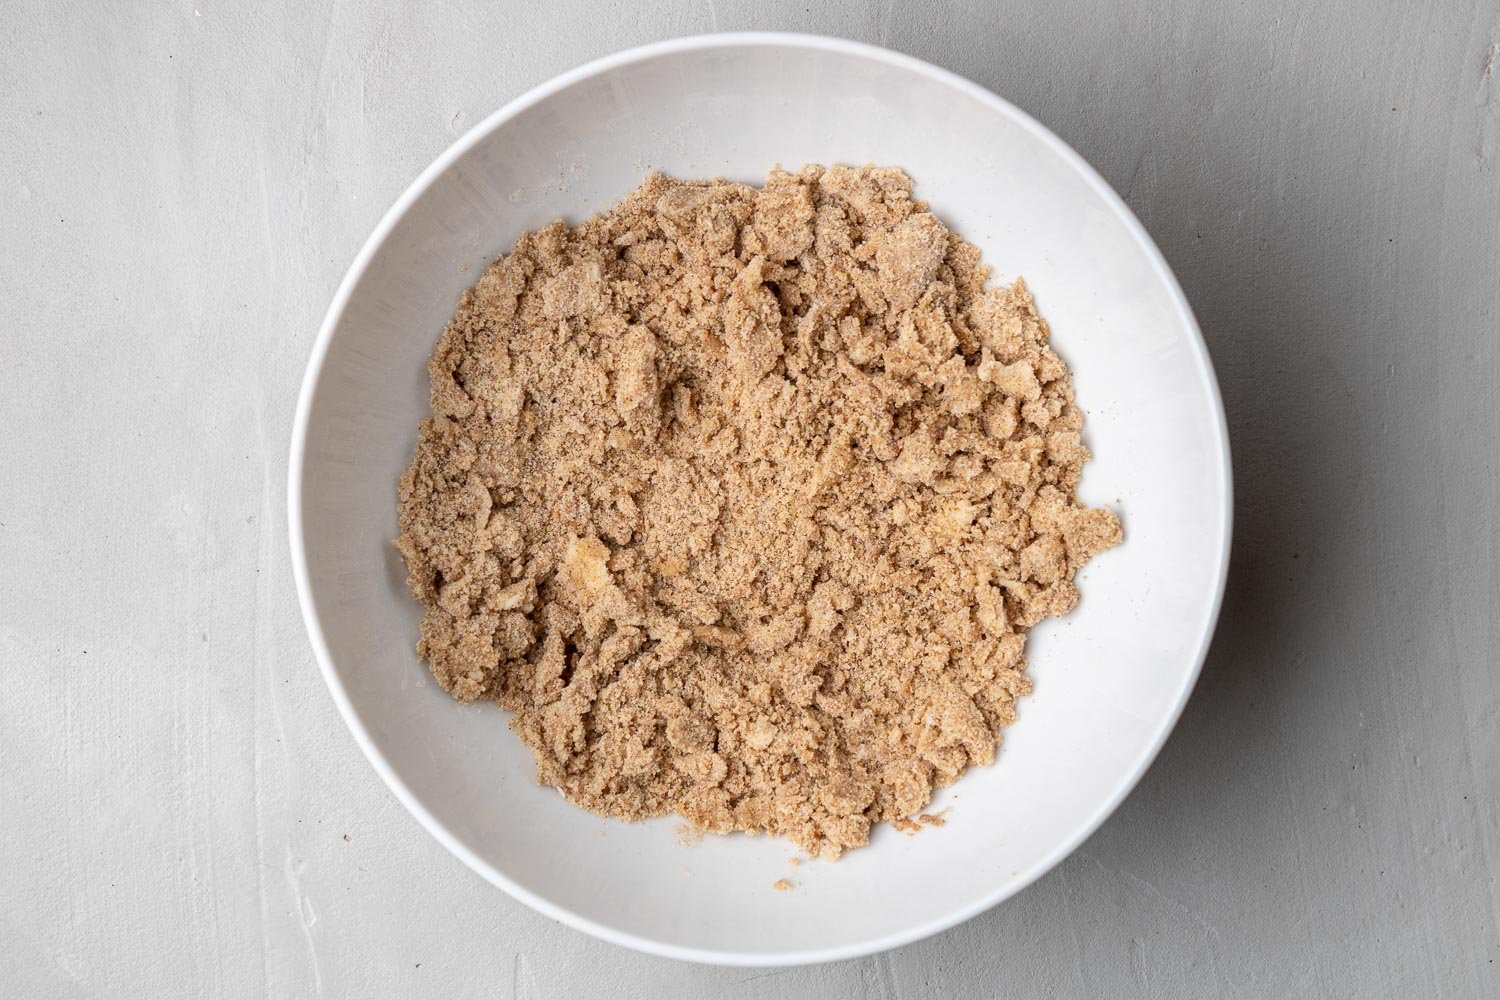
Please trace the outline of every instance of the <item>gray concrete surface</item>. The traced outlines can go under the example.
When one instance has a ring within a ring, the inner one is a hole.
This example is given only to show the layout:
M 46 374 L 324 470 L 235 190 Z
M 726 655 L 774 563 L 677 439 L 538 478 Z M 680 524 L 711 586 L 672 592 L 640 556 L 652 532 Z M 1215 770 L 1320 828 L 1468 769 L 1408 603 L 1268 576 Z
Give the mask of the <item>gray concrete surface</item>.
M 1500 405 L 1500 3 L 1384 0 L 861 4 L 716 1 L 642 11 L 622 3 L 386 4 L 170 2 L 9 4 L 0 26 L 0 983 L 14 997 L 1111 997 L 1493 997 L 1500 994 L 1500 466 Z M 383 788 L 336 716 L 303 637 L 285 552 L 284 466 L 295 392 L 320 317 L 351 257 L 392 199 L 453 137 L 518 92 L 584 60 L 638 42 L 694 32 L 769 27 L 832 33 L 887 44 L 970 76 L 1029 110 L 1079 149 L 1125 196 L 1165 251 L 1199 314 L 1223 383 L 1236 457 L 1237 539 L 1225 613 L 1204 676 L 1178 730 L 1138 790 L 1082 850 L 1019 898 L 938 938 L 870 959 L 775 973 L 691 967 L 620 951 L 545 920 L 478 880 L 429 838 Z

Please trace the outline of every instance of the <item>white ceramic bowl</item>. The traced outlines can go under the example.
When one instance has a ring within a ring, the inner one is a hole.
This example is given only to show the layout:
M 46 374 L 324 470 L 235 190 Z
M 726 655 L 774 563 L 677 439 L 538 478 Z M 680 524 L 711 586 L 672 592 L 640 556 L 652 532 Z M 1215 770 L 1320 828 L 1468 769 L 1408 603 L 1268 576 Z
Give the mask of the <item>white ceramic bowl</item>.
M 974 84 L 911 58 L 851 42 L 804 36 L 756 34 L 697 37 L 648 46 L 594 62 L 535 89 L 482 122 L 422 173 L 380 223 L 341 284 L 316 342 L 302 391 L 291 448 L 289 525 L 297 585 L 313 647 L 335 701 L 358 742 L 391 789 L 433 835 L 474 870 L 539 911 L 612 942 L 676 958 L 749 966 L 814 962 L 875 952 L 937 932 L 999 903 L 1059 862 L 1114 810 L 1156 755 L 1189 695 L 1211 636 L 1225 580 L 1231 503 L 1227 433 L 1211 364 L 1188 306 L 1161 255 L 1120 199 L 1072 149 L 1020 111 Z M 646 170 L 759 182 L 774 163 L 899 164 L 942 220 L 980 248 L 999 279 L 1024 274 L 1073 372 L 1095 458 L 1085 471 L 1083 499 L 1121 511 L 1128 541 L 1088 566 L 1079 609 L 1034 631 L 1028 650 L 1036 693 L 1024 702 L 995 765 L 972 771 L 935 801 L 949 822 L 909 838 L 887 827 L 842 861 L 789 867 L 785 841 L 735 836 L 679 846 L 671 818 L 634 826 L 595 818 L 533 783 L 533 763 L 493 705 L 462 706 L 446 697 L 414 654 L 419 616 L 394 549 L 397 485 L 427 406 L 426 359 L 460 292 L 524 230 L 603 209 L 638 184 Z M 796 883 L 791 893 L 771 890 L 783 876 Z

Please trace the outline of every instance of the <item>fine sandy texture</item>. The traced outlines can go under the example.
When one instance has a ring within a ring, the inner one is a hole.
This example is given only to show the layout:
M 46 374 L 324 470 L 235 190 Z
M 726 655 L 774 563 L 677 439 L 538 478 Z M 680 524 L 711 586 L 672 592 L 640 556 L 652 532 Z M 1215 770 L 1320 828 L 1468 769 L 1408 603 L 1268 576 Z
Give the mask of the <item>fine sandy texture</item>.
M 873 823 L 913 816 L 970 765 L 989 763 L 1029 684 L 1022 651 L 1028 627 L 1077 604 L 1074 575 L 1088 558 L 1121 538 L 1113 512 L 1079 507 L 1075 493 L 1086 452 L 1069 376 L 1024 285 L 987 289 L 979 254 L 924 209 L 901 170 L 810 166 L 795 174 L 774 170 L 763 188 L 653 176 L 618 205 L 571 230 L 560 222 L 525 236 L 463 296 L 430 361 L 432 412 L 400 489 L 400 544 L 413 592 L 426 608 L 419 651 L 456 699 L 492 698 L 515 713 L 510 725 L 536 756 L 538 777 L 588 809 L 629 820 L 678 812 L 698 830 L 772 832 L 827 858 L 866 842 Z

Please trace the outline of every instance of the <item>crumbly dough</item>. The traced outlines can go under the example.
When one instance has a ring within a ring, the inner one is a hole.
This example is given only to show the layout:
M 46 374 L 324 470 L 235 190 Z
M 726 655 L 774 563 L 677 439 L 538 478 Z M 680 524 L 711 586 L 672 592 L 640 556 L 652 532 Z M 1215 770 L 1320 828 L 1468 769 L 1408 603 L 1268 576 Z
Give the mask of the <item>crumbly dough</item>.
M 589 810 L 629 820 L 676 813 L 704 832 L 769 832 L 828 859 L 867 841 L 872 824 L 912 816 L 971 765 L 990 763 L 1018 698 L 1031 690 L 1022 651 L 1028 627 L 1077 604 L 1074 575 L 1088 558 L 1121 539 L 1117 516 L 1075 501 L 1085 449 L 1070 378 L 1023 283 L 987 289 L 979 254 L 925 209 L 902 170 L 807 166 L 795 174 L 774 170 L 763 187 L 652 176 L 619 204 L 572 229 L 560 222 L 524 236 L 464 294 L 430 361 L 431 412 L 400 488 L 400 545 L 413 592 L 426 608 L 418 649 L 443 687 L 459 700 L 492 699 L 515 713 L 510 726 L 535 754 L 538 778 Z

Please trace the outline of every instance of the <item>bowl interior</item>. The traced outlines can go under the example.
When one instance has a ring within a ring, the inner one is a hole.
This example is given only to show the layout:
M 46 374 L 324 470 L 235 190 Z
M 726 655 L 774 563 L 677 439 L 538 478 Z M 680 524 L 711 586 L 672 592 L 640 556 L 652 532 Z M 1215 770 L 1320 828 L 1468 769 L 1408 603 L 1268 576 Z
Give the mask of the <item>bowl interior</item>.
M 1150 243 L 1109 190 L 1048 133 L 985 93 L 911 61 L 855 46 L 780 37 L 659 46 L 546 87 L 457 146 L 362 259 L 330 316 L 326 353 L 304 396 L 305 447 L 294 455 L 293 534 L 305 554 L 303 599 L 331 687 L 377 766 L 428 827 L 478 870 L 548 913 L 620 942 L 676 956 L 751 963 L 821 959 L 873 950 L 938 930 L 1003 898 L 1060 860 L 1129 790 L 1171 726 L 1195 677 L 1221 594 L 1227 538 L 1227 461 L 1218 396 L 1192 320 Z M 909 837 L 886 828 L 839 863 L 787 864 L 794 851 L 782 841 L 737 836 L 679 845 L 673 819 L 632 826 L 591 817 L 534 783 L 532 762 L 494 706 L 462 706 L 448 699 L 413 653 L 419 616 L 394 549 L 396 489 L 427 407 L 425 361 L 460 292 L 523 231 L 562 217 L 575 221 L 621 197 L 649 170 L 759 182 L 774 163 L 793 169 L 806 162 L 902 165 L 943 221 L 980 248 L 1000 281 L 1024 274 L 1074 375 L 1095 459 L 1085 470 L 1083 498 L 1119 509 L 1128 541 L 1089 564 L 1076 613 L 1034 630 L 1028 651 L 1035 686 L 993 767 L 974 770 L 935 801 L 949 823 Z M 785 876 L 795 891 L 771 890 Z

